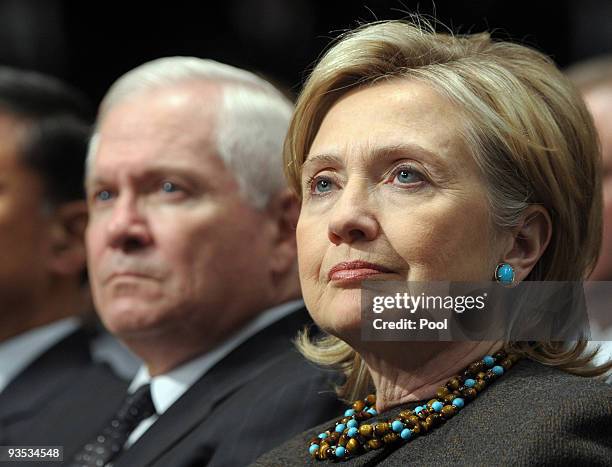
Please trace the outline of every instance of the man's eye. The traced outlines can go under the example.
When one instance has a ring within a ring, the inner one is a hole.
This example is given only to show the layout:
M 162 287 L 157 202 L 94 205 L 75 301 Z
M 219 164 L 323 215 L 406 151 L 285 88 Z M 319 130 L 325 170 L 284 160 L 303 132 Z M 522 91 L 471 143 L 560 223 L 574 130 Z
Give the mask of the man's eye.
M 167 193 L 172 193 L 178 191 L 179 189 L 177 185 L 171 182 L 167 181 L 162 183 L 162 191 L 166 192 Z
M 111 199 L 112 195 L 110 191 L 108 190 L 99 190 L 95 195 L 96 200 L 103 201 L 107 201 Z

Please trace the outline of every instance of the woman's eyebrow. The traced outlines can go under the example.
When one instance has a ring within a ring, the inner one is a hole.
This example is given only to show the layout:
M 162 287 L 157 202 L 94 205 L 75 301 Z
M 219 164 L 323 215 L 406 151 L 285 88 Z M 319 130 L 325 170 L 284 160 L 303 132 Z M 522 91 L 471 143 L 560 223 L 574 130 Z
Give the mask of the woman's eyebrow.
M 364 156 L 371 160 L 387 159 L 391 157 L 410 157 L 423 160 L 421 161 L 437 168 L 444 169 L 447 165 L 439 154 L 433 152 L 420 145 L 411 143 L 398 143 L 396 144 L 387 144 L 374 147 L 364 151 Z M 333 165 L 337 165 L 342 163 L 342 158 L 332 153 L 322 153 L 320 154 L 308 155 L 302 167 L 307 168 L 313 164 L 322 165 L 326 164 Z
M 321 164 L 337 165 L 337 164 L 341 163 L 341 158 L 338 156 L 330 154 L 316 154 L 314 155 L 308 155 L 304 163 L 303 164 L 303 168 L 307 168 L 309 166 L 316 163 Z
M 401 156 L 404 157 L 414 157 L 422 159 L 426 162 L 436 165 L 440 164 L 441 156 L 417 144 L 400 143 L 398 144 L 384 145 L 375 147 L 370 152 L 370 156 L 375 159 Z

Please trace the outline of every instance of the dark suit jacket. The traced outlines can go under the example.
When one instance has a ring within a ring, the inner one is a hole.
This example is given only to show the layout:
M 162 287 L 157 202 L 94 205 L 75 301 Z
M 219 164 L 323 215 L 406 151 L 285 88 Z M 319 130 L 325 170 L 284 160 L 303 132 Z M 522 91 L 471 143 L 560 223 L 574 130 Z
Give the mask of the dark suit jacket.
M 136 443 L 114 462 L 115 467 L 157 466 L 162 467 L 211 466 L 241 466 L 253 461 L 258 456 L 308 427 L 321 422 L 341 407 L 334 394 L 330 380 L 331 374 L 320 370 L 304 360 L 295 349 L 292 340 L 300 329 L 311 321 L 303 308 L 274 323 L 246 341 L 204 375 L 155 422 Z
M 338 465 L 363 466 L 449 465 L 612 465 L 612 388 L 599 381 L 570 375 L 528 360 L 522 360 L 450 420 L 431 432 L 387 450 L 371 451 Z M 254 466 L 330 465 L 329 461 L 313 461 L 308 454 L 309 439 L 334 425 L 336 418 L 304 433 L 258 459 Z M 391 418 L 409 405 L 399 407 L 374 418 L 374 420 Z
M 22 371 L 0 394 L 0 445 L 48 445 L 64 446 L 64 457 L 75 451 L 96 434 L 100 425 L 124 397 L 128 383 L 116 377 L 107 365 L 93 364 L 89 350 L 90 333 L 79 329 L 56 344 Z M 20 462 L 18 466 L 25 467 L 26 463 Z M 41 463 L 31 464 L 40 467 Z

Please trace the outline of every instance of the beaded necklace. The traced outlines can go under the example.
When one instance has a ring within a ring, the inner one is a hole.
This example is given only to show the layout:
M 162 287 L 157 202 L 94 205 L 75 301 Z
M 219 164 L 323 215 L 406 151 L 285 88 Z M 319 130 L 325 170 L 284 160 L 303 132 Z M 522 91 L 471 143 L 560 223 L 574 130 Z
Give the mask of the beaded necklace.
M 376 396 L 372 393 L 364 399 L 356 401 L 332 427 L 310 440 L 309 453 L 316 460 L 334 459 L 341 460 L 356 456 L 368 451 L 378 449 L 384 446 L 408 441 L 425 434 L 454 416 L 468 403 L 520 359 L 517 355 L 500 351 L 492 355 L 488 355 L 470 365 L 459 375 L 452 378 L 436 391 L 436 397 L 422 406 L 418 406 L 411 410 L 403 410 L 394 418 L 374 423 L 362 423 L 377 414 L 375 408 Z

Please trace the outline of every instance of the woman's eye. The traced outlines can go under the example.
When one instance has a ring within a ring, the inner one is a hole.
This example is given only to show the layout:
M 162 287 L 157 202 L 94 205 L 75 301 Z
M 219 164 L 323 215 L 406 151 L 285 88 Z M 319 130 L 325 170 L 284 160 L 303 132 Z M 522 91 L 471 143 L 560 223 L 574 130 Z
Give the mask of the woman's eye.
M 418 183 L 424 180 L 423 176 L 419 173 L 411 169 L 407 168 L 399 168 L 395 173 L 394 179 L 401 184 L 413 184 Z
M 320 194 L 325 193 L 331 191 L 332 187 L 333 187 L 333 183 L 330 179 L 326 178 L 315 178 L 312 183 L 312 192 L 315 194 Z

